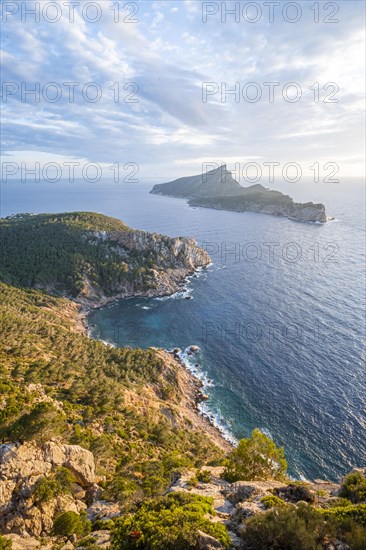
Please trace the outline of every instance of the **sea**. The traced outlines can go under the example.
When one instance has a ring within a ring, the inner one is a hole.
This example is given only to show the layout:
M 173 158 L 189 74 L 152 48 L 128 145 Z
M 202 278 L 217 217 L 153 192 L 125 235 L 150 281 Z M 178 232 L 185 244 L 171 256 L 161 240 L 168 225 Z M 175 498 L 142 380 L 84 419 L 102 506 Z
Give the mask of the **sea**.
M 335 218 L 325 224 L 302 223 L 263 214 L 229 212 L 188 206 L 185 200 L 148 194 L 153 184 L 163 182 L 156 178 L 138 183 L 90 182 L 27 182 L 9 181 L 1 185 L 1 217 L 23 212 L 95 211 L 121 219 L 131 227 L 173 236 L 192 236 L 211 256 L 212 264 L 190 277 L 182 291 L 170 297 L 148 299 L 138 298 L 129 299 L 92 312 L 89 317 L 90 335 L 116 346 L 180 348 L 182 359 L 190 370 L 200 377 L 209 400 L 202 406 L 202 413 L 210 418 L 232 442 L 248 436 L 254 428 L 259 428 L 285 449 L 290 475 L 297 479 L 338 479 L 354 467 L 366 466 L 365 256 L 365 198 L 364 181 L 353 179 L 339 183 L 273 182 L 270 187 L 291 195 L 297 201 L 324 202 L 328 215 Z M 193 356 L 186 353 L 191 344 L 201 348 Z

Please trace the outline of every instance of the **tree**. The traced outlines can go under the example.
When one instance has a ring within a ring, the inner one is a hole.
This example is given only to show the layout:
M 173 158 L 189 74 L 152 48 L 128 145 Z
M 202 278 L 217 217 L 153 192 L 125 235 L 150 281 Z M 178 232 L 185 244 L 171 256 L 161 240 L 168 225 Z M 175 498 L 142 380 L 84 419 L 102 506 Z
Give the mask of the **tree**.
M 281 480 L 286 478 L 287 463 L 285 459 L 283 447 L 277 448 L 274 442 L 259 430 L 255 429 L 252 433 L 251 437 L 247 439 L 241 439 L 237 447 L 229 454 L 225 464 L 225 469 L 223 475 L 225 479 L 231 482 L 242 480 L 257 480 L 276 479 Z
M 54 407 L 52 403 L 44 402 L 40 402 L 35 405 L 31 411 L 31 412 L 20 417 L 14 424 L 11 429 L 13 439 L 28 440 L 32 439 L 41 444 L 49 440 L 51 437 L 62 434 L 65 429 L 65 418 L 63 414 Z

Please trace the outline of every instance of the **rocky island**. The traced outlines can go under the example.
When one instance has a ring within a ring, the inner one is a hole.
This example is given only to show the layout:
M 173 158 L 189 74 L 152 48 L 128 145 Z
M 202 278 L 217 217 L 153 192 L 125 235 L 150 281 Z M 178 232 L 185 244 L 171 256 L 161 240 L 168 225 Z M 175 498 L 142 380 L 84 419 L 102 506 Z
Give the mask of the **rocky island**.
M 155 185 L 150 192 L 153 194 L 157 194 L 188 199 L 188 204 L 192 206 L 204 207 L 239 212 L 254 212 L 286 217 L 301 222 L 319 222 L 323 223 L 327 221 L 324 204 L 304 203 L 295 203 L 291 197 L 280 192 L 268 189 L 260 184 L 256 184 L 248 187 L 242 187 L 233 177 L 231 172 L 224 165 L 204 174 L 180 178 L 170 182 Z

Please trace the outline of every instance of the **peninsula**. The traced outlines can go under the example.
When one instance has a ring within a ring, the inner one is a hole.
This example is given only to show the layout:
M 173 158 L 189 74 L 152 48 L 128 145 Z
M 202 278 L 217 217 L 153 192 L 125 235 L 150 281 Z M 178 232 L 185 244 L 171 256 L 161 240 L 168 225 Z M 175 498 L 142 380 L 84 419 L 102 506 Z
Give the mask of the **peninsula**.
M 327 221 L 324 204 L 315 204 L 311 202 L 303 203 L 295 203 L 291 197 L 280 192 L 268 189 L 260 184 L 256 184 L 248 187 L 242 187 L 233 177 L 231 172 L 224 165 L 204 174 L 180 178 L 166 183 L 155 185 L 149 193 L 188 199 L 188 205 L 239 212 L 254 212 L 286 217 L 301 222 L 319 222 L 323 223 Z

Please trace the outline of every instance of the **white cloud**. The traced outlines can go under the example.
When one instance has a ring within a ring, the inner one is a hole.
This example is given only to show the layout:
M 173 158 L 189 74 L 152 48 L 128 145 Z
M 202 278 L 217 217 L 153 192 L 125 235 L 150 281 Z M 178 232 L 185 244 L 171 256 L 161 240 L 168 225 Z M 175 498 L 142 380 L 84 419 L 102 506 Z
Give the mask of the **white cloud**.
M 280 20 L 271 25 L 264 20 L 257 24 L 222 22 L 220 16 L 214 17 L 205 25 L 201 18 L 201 1 L 186 0 L 178 5 L 163 1 L 141 2 L 138 15 L 139 23 L 115 22 L 110 2 L 105 2 L 101 20 L 97 24 L 86 23 L 79 8 L 75 9 L 75 22 L 70 24 L 66 11 L 58 24 L 23 22 L 11 17 L 3 32 L 3 80 L 27 84 L 57 82 L 63 87 L 63 82 L 80 82 L 75 104 L 65 98 L 54 104 L 42 100 L 38 103 L 23 102 L 16 95 L 4 105 L 3 131 L 5 152 L 31 150 L 36 155 L 63 154 L 98 162 L 115 162 L 122 154 L 128 162 L 138 158 L 141 163 L 171 162 L 178 166 L 206 157 L 213 159 L 254 159 L 316 161 L 316 155 L 333 160 L 348 158 L 348 167 L 363 155 L 364 32 L 362 28 L 364 5 L 358 2 L 343 2 L 339 25 L 314 24 L 308 17 L 294 26 Z M 244 100 L 241 94 L 237 103 L 230 95 L 223 104 L 220 92 L 202 103 L 202 82 L 226 83 L 229 90 L 238 82 L 241 90 L 247 82 L 257 82 L 263 89 L 263 99 L 254 105 Z M 88 82 L 95 82 L 102 88 L 103 98 L 95 104 L 83 100 L 79 90 Z M 281 88 L 290 81 L 300 84 L 303 94 L 300 102 L 294 104 L 284 101 Z M 323 98 L 332 90 L 323 88 L 329 81 L 339 85 L 338 104 L 324 103 Z M 280 82 L 274 103 L 266 102 L 264 82 Z M 123 102 L 130 90 L 122 88 L 129 82 L 136 83 L 138 103 Z M 115 104 L 111 85 L 119 82 L 122 100 Z M 309 87 L 319 81 L 319 102 L 314 103 L 314 93 Z M 304 2 L 304 14 L 308 3 Z

